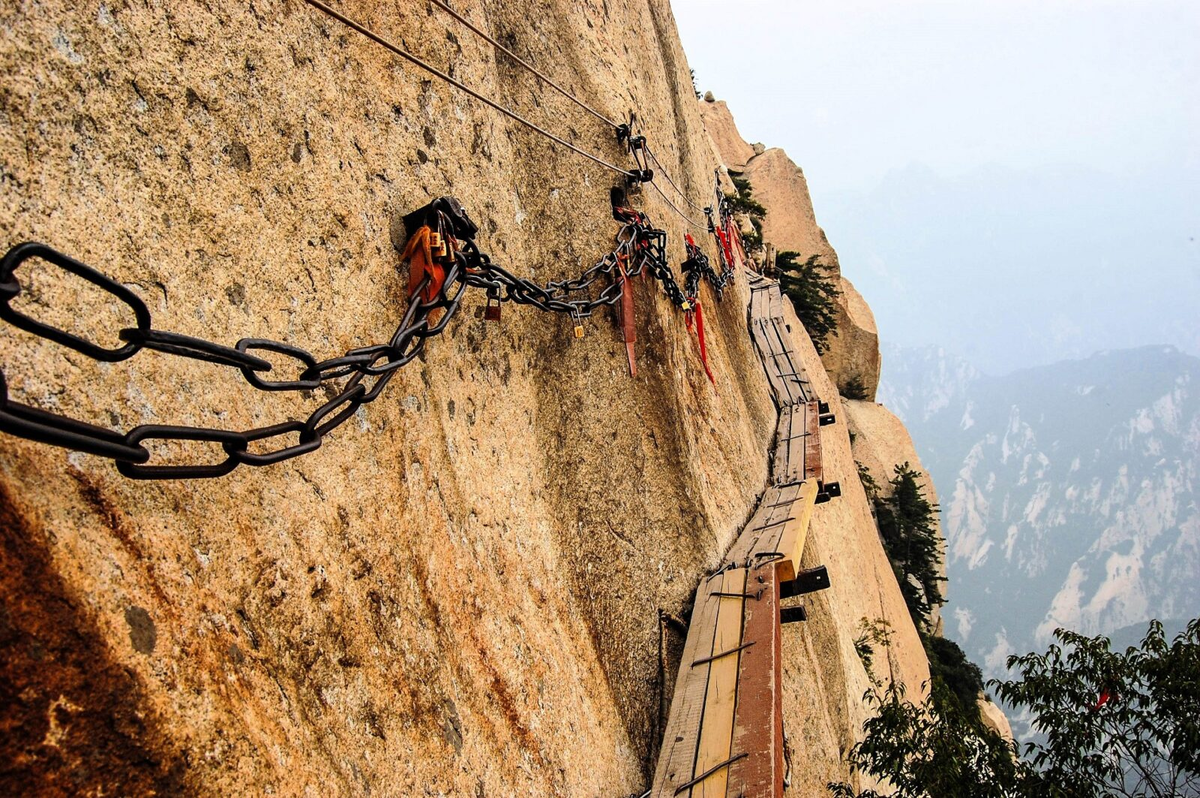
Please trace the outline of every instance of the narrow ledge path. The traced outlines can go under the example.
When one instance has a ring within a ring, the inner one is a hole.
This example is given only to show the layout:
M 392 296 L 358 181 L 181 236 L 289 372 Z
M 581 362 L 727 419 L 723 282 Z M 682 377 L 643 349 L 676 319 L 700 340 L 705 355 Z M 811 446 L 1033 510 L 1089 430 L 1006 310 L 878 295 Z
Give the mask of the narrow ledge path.
M 800 571 L 800 562 L 814 506 L 840 493 L 837 484 L 823 482 L 819 426 L 834 421 L 825 404 L 812 395 L 810 384 L 789 343 L 789 331 L 783 316 L 783 299 L 778 282 L 750 273 L 749 330 L 765 370 L 778 413 L 769 484 L 755 512 L 715 572 L 700 580 L 650 795 L 656 798 L 752 798 L 783 795 L 785 775 L 781 683 L 781 623 L 805 619 L 803 607 L 782 607 L 783 599 L 829 586 L 824 567 Z

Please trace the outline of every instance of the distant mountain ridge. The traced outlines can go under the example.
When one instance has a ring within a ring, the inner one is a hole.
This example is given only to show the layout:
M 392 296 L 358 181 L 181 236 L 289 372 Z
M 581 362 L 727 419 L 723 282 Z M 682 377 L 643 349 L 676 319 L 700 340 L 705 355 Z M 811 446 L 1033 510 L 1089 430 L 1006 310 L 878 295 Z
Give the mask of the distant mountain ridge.
M 938 349 L 885 349 L 880 399 L 905 421 L 940 493 L 948 550 L 949 598 L 946 629 L 991 676 L 1001 675 L 1007 655 L 1045 646 L 1055 627 L 1064 626 L 1089 634 L 1121 632 L 1123 639 L 1151 618 L 1188 618 L 1200 615 L 1200 360 L 1167 346 L 1100 352 L 1089 358 L 1020 371 L 1000 378 L 982 375 L 963 360 Z

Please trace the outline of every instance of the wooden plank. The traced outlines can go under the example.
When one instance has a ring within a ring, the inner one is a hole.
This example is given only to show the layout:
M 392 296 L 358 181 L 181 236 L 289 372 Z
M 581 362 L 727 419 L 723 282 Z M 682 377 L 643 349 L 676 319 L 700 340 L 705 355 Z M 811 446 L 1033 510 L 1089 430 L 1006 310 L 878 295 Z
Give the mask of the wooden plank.
M 748 601 L 745 608 L 744 639 L 756 641 L 741 660 L 732 747 L 735 754 L 744 752 L 748 755 L 730 765 L 727 798 L 751 797 L 782 798 L 784 771 L 781 672 L 781 640 L 779 618 L 779 588 L 776 567 L 761 568 L 763 593 L 761 599 Z M 751 578 L 750 583 L 754 588 L 758 579 Z
M 771 475 L 772 481 L 776 484 L 803 480 L 803 447 L 804 439 L 800 436 L 804 431 L 803 422 L 798 423 L 797 415 L 802 419 L 804 414 L 796 412 L 801 406 L 785 406 L 780 408 L 777 426 Z M 801 453 L 800 458 L 796 457 L 797 450 Z
M 734 650 L 743 643 L 742 633 L 745 599 L 741 597 L 722 596 L 708 598 L 719 604 L 713 655 L 734 651 L 711 662 L 698 752 L 692 775 L 696 778 L 713 771 L 690 789 L 691 798 L 725 798 L 728 775 L 727 768 L 718 767 L 733 755 L 731 750 L 735 704 L 738 691 L 739 664 L 743 652 Z M 736 569 L 724 572 L 720 593 L 743 594 L 746 590 L 747 570 Z
M 712 655 L 716 628 L 718 602 L 708 599 L 708 594 L 720 580 L 715 579 L 711 581 L 702 578 L 696 594 L 694 606 L 683 651 L 652 789 L 655 798 L 674 798 L 676 787 L 690 780 L 699 742 L 699 736 L 710 668 L 708 664 L 692 667 L 692 662 Z
M 809 410 L 808 404 L 797 404 L 780 408 L 780 420 L 777 427 L 774 468 L 772 475 L 774 483 L 797 482 L 805 479 L 806 443 L 811 438 L 807 433 Z
M 725 563 L 734 563 L 743 564 L 756 553 L 774 551 L 774 542 L 787 521 L 792 515 L 792 506 L 799 493 L 800 487 L 795 483 L 769 487 L 760 501 L 759 507 L 725 558 Z
M 752 337 L 767 375 L 773 398 L 779 408 L 793 403 L 793 390 L 781 374 L 791 370 L 772 317 L 772 303 L 778 296 L 778 284 L 770 282 L 765 282 L 758 286 L 752 288 L 750 323 Z
M 794 579 L 798 570 L 815 504 L 817 485 L 814 479 L 801 483 L 796 500 L 790 505 L 791 519 L 782 529 L 774 550 L 784 553 L 784 557 L 778 563 L 779 579 L 783 581 Z
M 807 405 L 806 422 L 806 430 L 808 434 L 805 440 L 804 456 L 803 479 L 811 479 L 818 482 L 823 481 L 823 472 L 822 463 L 818 403 L 814 401 Z

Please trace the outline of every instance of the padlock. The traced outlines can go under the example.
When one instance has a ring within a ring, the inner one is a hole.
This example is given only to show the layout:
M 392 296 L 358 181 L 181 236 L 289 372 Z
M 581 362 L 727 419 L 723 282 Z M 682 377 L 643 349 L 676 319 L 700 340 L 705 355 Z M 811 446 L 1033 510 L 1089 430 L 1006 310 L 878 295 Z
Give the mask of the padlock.
M 499 321 L 501 318 L 501 302 L 499 289 L 494 287 L 487 288 L 487 300 L 483 315 L 484 321 Z
M 574 327 L 573 332 L 575 339 L 582 339 L 584 336 L 584 329 L 581 323 L 577 322 Z

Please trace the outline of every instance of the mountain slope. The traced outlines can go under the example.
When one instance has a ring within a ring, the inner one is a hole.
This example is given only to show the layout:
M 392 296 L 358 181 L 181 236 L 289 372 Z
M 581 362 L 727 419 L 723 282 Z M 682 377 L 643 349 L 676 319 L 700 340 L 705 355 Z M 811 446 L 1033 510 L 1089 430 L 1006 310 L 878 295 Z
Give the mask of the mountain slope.
M 951 584 L 947 629 L 993 675 L 1001 673 L 1006 656 L 1046 644 L 1054 627 L 1065 626 L 1090 634 L 1111 632 L 1152 618 L 1194 617 L 1200 608 L 1200 388 L 1200 361 L 1167 346 L 1110 352 L 1000 377 L 984 377 L 962 361 L 937 350 L 890 350 L 884 397 L 906 421 L 941 491 Z

